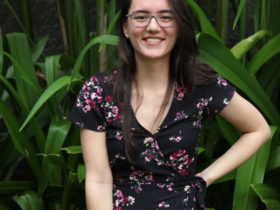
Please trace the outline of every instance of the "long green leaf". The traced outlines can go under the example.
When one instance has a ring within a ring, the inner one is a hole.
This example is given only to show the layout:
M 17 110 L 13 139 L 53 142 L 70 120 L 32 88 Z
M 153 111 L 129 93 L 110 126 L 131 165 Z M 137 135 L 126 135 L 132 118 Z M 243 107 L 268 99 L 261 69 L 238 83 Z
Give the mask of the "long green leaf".
M 121 11 L 119 10 L 113 17 L 109 24 L 107 31 L 107 34 L 113 34 L 114 29 L 116 26 L 117 22 L 120 17 Z
M 7 90 L 9 92 L 21 109 L 23 111 L 27 111 L 28 109 L 28 105 L 24 103 L 26 101 L 22 99 L 20 95 L 18 95 L 18 94 L 14 88 L 6 78 L 1 75 L 0 76 L 0 81 L 3 83 Z
M 230 145 L 234 144 L 236 140 L 237 140 L 240 135 L 240 132 L 232 125 L 221 117 L 219 116 L 216 117 L 217 121 L 218 125 L 219 125 L 220 129 L 224 136 L 227 140 Z
M 242 40 L 234 46 L 231 50 L 232 53 L 238 60 L 242 58 L 256 43 L 268 35 L 269 35 L 269 31 L 265 30 L 262 30 L 257 32 L 251 36 L 247 38 Z
M 120 16 L 121 12 L 122 11 L 118 11 L 110 22 L 110 23 L 107 30 L 107 34 L 113 34 L 114 28 L 115 27 L 118 20 Z M 104 50 L 105 44 L 101 44 L 99 50 L 99 52 L 102 52 L 103 48 Z
M 47 101 L 58 91 L 68 85 L 70 81 L 70 77 L 68 76 L 63 76 L 51 84 L 43 93 L 39 98 L 31 110 L 29 114 L 19 130 L 22 131 L 22 130 L 31 119 L 38 111 L 44 104 Z
M 63 144 L 69 131 L 71 124 L 69 121 L 67 121 L 60 119 L 53 119 L 53 120 L 50 125 L 48 133 L 47 141 L 45 146 L 45 150 L 44 153 L 47 154 L 59 154 L 60 150 L 61 152 L 61 147 Z
M 68 134 L 71 125 L 69 121 L 54 118 L 51 123 L 49 129 L 44 152 L 44 157 L 45 157 L 49 155 L 59 155 L 62 146 Z M 42 171 L 44 171 L 44 175 L 45 177 L 43 184 L 40 186 L 45 186 L 45 184 L 44 183 L 49 182 L 53 185 L 60 185 L 61 183 L 61 168 L 51 163 L 48 158 L 44 158 L 43 160 Z M 61 156 L 58 156 L 57 159 L 62 159 L 59 163 L 63 162 L 63 159 Z M 44 190 L 42 187 L 41 192 Z M 64 168 L 67 167 L 65 164 Z
M 39 161 L 37 157 L 36 156 L 36 150 L 33 144 L 23 132 L 18 132 L 20 124 L 17 117 L 15 115 L 10 109 L 8 105 L 6 105 L 1 99 L 0 101 L 0 114 L 1 114 L 6 126 L 8 130 L 14 145 L 17 150 L 18 151 L 27 158 L 27 160 L 34 173 L 37 179 L 38 177 L 38 180 L 40 176 L 39 172 Z
M 75 186 L 77 182 L 78 184 L 77 178 L 77 174 L 70 171 L 67 178 L 66 183 L 63 190 L 62 199 L 62 204 L 61 209 L 70 209 L 71 203 L 71 199 L 73 199 L 76 195 L 75 196 L 75 191 L 76 187 Z
M 61 149 L 64 150 L 69 154 L 81 154 L 82 152 L 81 146 L 67 146 L 69 147 L 65 147 Z
M 260 68 L 263 64 L 275 55 L 280 52 L 280 33 L 279 33 L 271 39 L 268 43 L 263 46 L 248 64 L 247 66 L 248 70 L 252 75 L 256 73 Z
M 85 178 L 85 171 L 86 173 L 85 166 L 83 164 L 79 164 L 77 171 L 77 174 L 79 182 L 80 184 Z
M 77 59 L 73 68 L 71 76 L 71 81 L 70 81 L 71 83 L 73 79 L 76 78 L 79 73 L 82 62 L 84 57 L 89 49 L 96 44 L 102 44 L 100 43 L 111 45 L 117 45 L 118 43 L 118 38 L 117 36 L 109 35 L 103 35 L 99 36 L 90 41 L 83 49 L 79 55 Z
M 257 184 L 253 184 L 251 185 L 254 190 L 257 194 L 263 203 L 265 203 L 267 210 L 279 210 L 280 208 L 280 192 L 275 189 L 272 187 L 271 186 L 259 183 Z
M 36 187 L 36 184 L 34 182 L 30 181 L 0 181 L 0 194 L 15 193 L 25 190 L 32 189 Z
M 9 54 L 5 52 L 1 52 L 0 50 L 0 54 L 2 54 L 8 57 L 12 62 L 15 67 L 15 68 L 17 72 L 20 76 L 22 81 L 25 82 L 31 86 L 33 91 L 31 92 L 35 93 L 34 92 L 36 93 L 40 93 L 40 88 L 37 87 L 39 86 L 35 83 L 34 82 L 29 76 L 20 64 Z
M 44 209 L 43 199 L 36 193 L 32 191 L 27 191 L 23 193 L 22 194 L 13 196 L 14 201 L 20 206 L 22 210 L 44 210 L 45 208 Z
M 207 64 L 218 72 L 219 74 L 227 79 L 244 92 L 260 109 L 265 115 L 272 123 L 272 124 L 280 126 L 280 117 L 278 112 L 266 94 L 258 83 L 248 72 L 244 67 L 232 54 L 223 44 L 214 38 L 209 35 L 205 34 L 201 34 L 198 40 L 198 44 L 200 53 L 199 60 L 202 62 Z
M 21 96 L 28 99 L 28 103 L 30 107 L 33 103 L 34 103 L 38 96 L 41 89 L 37 79 L 36 72 L 33 61 L 32 60 L 31 50 L 30 48 L 25 34 L 19 33 L 13 33 L 7 35 L 7 38 L 11 54 L 12 57 L 21 65 L 24 70 L 24 74 L 28 76 L 28 78 L 36 88 L 36 92 L 30 87 L 23 82 L 22 77 L 23 75 L 21 70 L 17 70 L 17 66 L 14 66 L 16 71 L 15 73 L 16 84 L 18 92 Z
M 246 2 L 247 4 L 246 0 L 240 0 L 240 2 L 238 8 L 237 13 L 234 20 L 233 28 L 234 30 L 241 16 L 242 12 L 244 12 L 244 10 L 246 7 Z
M 76 12 L 77 22 L 78 30 L 77 30 L 79 37 L 79 45 L 82 47 L 86 44 L 87 40 L 87 30 L 85 20 L 85 15 L 81 7 L 80 0 L 73 0 L 75 12 Z
M 277 128 L 275 127 L 271 127 L 271 134 L 270 138 L 266 144 L 254 155 L 244 164 L 238 168 L 237 173 L 236 180 L 233 203 L 233 210 L 237 210 L 241 209 L 248 210 L 255 210 L 257 206 L 257 198 L 256 196 L 250 187 L 250 183 L 262 183 L 264 178 L 265 170 L 269 159 L 271 144 L 273 138 L 276 132 Z
M 22 99 L 18 94 L 14 88 L 6 78 L 0 75 L 0 80 L 5 86 L 7 90 L 11 95 L 12 96 L 16 103 L 20 108 L 23 115 L 27 115 L 28 111 L 28 105 L 23 103 L 26 101 Z M 40 128 L 40 123 L 38 123 L 36 119 L 33 119 L 31 122 L 31 126 L 34 132 L 34 135 L 39 148 L 41 152 L 45 141 L 45 137 L 41 127 Z
M 268 165 L 268 170 L 272 170 L 280 167 L 280 146 L 275 146 L 277 147 L 273 147 L 271 150 L 271 152 L 270 159 Z
M 30 0 L 22 0 L 21 3 L 21 14 L 22 12 L 21 20 L 23 20 L 24 27 L 26 31 L 25 30 L 25 34 L 30 38 L 28 39 L 33 40 L 33 33 L 32 26 L 31 13 L 32 15 L 31 11 L 31 7 Z
M 56 80 L 58 67 L 59 67 L 59 63 L 62 55 L 56 55 L 54 56 L 47 56 L 45 60 L 45 69 L 47 85 L 49 86 Z
M 38 42 L 32 49 L 32 59 L 34 63 L 38 60 L 43 52 L 44 48 L 45 49 L 48 39 L 48 35 L 46 36 L 40 40 Z
M 230 0 L 216 0 L 217 7 L 216 14 L 217 18 L 216 19 L 217 24 L 216 22 L 217 27 L 216 27 L 219 33 L 222 40 L 226 41 L 228 19 L 229 1 Z
M 28 156 L 28 152 L 26 147 L 27 145 L 23 143 L 26 141 L 28 142 L 28 138 L 22 133 L 18 133 L 19 123 L 17 118 L 14 114 L 9 108 L 10 107 L 1 100 L 0 101 L 0 111 L 2 118 L 3 119 L 8 130 L 14 145 L 18 152 L 25 156 Z
M 196 16 L 199 22 L 201 28 L 201 32 L 206 33 L 214 37 L 219 40 L 221 40 L 221 39 L 213 26 L 210 21 L 207 17 L 203 11 L 195 1 L 191 0 L 186 0 L 186 1 L 188 5 L 192 10 Z
M 279 84 L 280 78 L 280 73 L 279 69 L 280 65 L 280 54 L 276 55 L 278 56 L 275 56 L 263 65 L 261 69 L 257 75 L 257 79 L 260 83 L 268 95 L 271 96 Z
M 18 106 L 20 107 L 22 114 L 27 115 L 28 111 L 28 105 L 23 103 L 26 101 L 22 99 L 18 94 L 14 88 L 6 78 L 2 76 L 0 76 L 0 81 L 4 84 L 6 88 L 13 98 Z M 34 118 L 31 122 L 31 126 L 34 132 L 34 135 L 39 148 L 41 152 L 45 141 L 45 137 L 41 127 L 40 128 L 40 123 L 37 122 Z

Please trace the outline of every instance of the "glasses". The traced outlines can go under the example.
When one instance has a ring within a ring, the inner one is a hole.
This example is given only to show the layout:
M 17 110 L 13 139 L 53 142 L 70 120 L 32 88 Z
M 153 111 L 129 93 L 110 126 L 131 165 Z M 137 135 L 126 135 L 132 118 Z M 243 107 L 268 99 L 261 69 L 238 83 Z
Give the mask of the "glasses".
M 151 14 L 143 12 L 135 12 L 131 14 L 127 14 L 126 16 L 131 18 L 133 25 L 135 25 L 137 27 L 144 27 L 148 26 L 152 18 L 155 18 L 158 24 L 162 27 L 172 27 L 175 21 L 173 16 L 171 12 L 164 12 L 156 14 Z

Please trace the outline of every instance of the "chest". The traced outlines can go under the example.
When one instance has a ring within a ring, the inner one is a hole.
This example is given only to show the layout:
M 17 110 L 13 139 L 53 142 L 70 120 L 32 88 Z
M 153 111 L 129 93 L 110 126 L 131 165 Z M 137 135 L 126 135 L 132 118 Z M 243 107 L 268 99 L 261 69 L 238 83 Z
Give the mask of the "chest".
M 168 113 L 173 100 L 173 94 L 166 96 L 163 92 L 159 93 L 155 92 L 151 92 L 146 91 L 143 95 L 140 100 L 136 97 L 132 97 L 131 102 L 132 107 L 134 116 L 137 122 L 144 128 L 151 133 L 155 133 L 158 129 L 164 120 Z

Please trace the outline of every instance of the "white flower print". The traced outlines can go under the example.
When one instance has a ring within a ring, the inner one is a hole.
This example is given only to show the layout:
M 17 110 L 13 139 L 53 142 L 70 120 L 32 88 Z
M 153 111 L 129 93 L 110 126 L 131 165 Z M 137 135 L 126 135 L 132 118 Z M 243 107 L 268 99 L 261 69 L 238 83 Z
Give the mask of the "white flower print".
M 116 136 L 115 136 L 117 140 L 121 141 L 123 138 L 123 136 L 119 133 L 121 132 L 116 132 Z
M 230 101 L 226 98 L 222 101 L 224 102 L 222 103 L 227 105 L 229 102 Z
M 114 210 L 120 210 L 123 209 L 118 207 L 132 206 L 135 202 L 135 198 L 131 196 L 124 196 L 121 190 L 117 189 L 114 194 L 113 196 L 115 197 L 114 208 L 115 206 Z
M 191 191 L 191 186 L 190 185 L 186 185 L 184 188 L 184 191 L 189 194 Z

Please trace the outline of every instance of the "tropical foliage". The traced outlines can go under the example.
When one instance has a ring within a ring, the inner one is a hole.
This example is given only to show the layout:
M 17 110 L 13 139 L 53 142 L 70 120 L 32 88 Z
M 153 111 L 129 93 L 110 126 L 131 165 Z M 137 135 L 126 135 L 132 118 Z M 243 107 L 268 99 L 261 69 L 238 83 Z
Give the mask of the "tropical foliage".
M 107 69 L 118 64 L 115 47 L 119 41 L 116 35 L 116 24 L 120 14 L 115 0 L 95 0 L 95 31 L 90 31 L 87 17 L 89 16 L 89 0 L 56 0 L 57 12 L 59 18 L 65 53 L 43 57 L 42 55 L 48 38 L 46 36 L 35 44 L 32 28 L 30 5 L 28 0 L 22 1 L 22 17 L 15 13 L 8 0 L 5 0 L 5 5 L 17 19 L 22 29 L 21 33 L 0 34 L 0 122 L 5 128 L 0 130 L 0 209 L 21 209 L 26 210 L 55 209 L 85 209 L 83 188 L 84 170 L 79 143 L 79 131 L 67 121 L 67 115 L 75 97 L 83 82 L 90 74 Z M 215 0 L 201 1 L 186 0 L 198 23 L 197 40 L 200 52 L 199 60 L 210 66 L 236 86 L 239 92 L 259 108 L 271 126 L 271 138 L 259 152 L 237 170 L 224 177 L 208 188 L 207 204 L 210 209 L 234 210 L 280 209 L 280 186 L 279 182 L 280 164 L 280 154 L 279 131 L 280 121 L 277 97 L 275 93 L 279 90 L 280 70 L 280 33 L 279 18 L 280 1 L 248 0 Z M 201 132 L 201 150 L 198 167 L 203 168 L 212 162 L 235 142 L 240 133 L 223 119 L 217 117 L 208 120 Z

